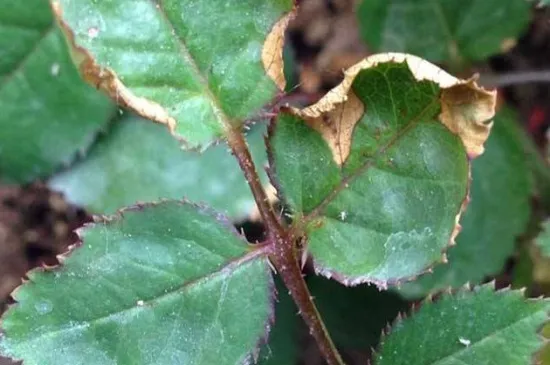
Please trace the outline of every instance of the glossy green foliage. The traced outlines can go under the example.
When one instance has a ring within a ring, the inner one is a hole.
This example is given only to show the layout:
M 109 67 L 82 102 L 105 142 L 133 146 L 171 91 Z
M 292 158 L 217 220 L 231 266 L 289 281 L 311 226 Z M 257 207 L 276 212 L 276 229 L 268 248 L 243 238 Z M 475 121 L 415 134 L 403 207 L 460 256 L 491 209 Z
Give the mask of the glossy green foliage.
M 300 354 L 300 340 L 298 331 L 301 325 L 303 325 L 297 308 L 281 280 L 276 280 L 277 300 L 275 306 L 275 322 L 273 326 L 270 330 L 268 343 L 263 346 L 258 357 L 257 365 L 296 365 Z
M 331 336 L 339 348 L 349 350 L 355 350 L 367 354 L 371 349 L 376 347 L 380 339 L 380 335 L 387 325 L 393 322 L 399 312 L 404 312 L 408 310 L 409 304 L 396 294 L 389 291 L 380 291 L 376 287 L 368 285 L 362 285 L 352 288 L 346 287 L 334 281 L 318 276 L 309 276 L 307 280 L 308 286 L 323 319 Z
M 491 55 L 501 52 L 506 42 L 517 39 L 527 27 L 530 16 L 530 3 L 524 0 L 405 0 L 363 0 L 357 12 L 362 37 L 372 49 L 378 52 L 396 51 L 412 53 L 434 62 L 449 62 L 455 65 L 469 61 L 482 60 Z
M 1 352 L 14 358 L 25 358 L 25 365 L 56 365 L 60 363 L 79 365 L 199 364 L 203 365 L 220 364 L 232 365 L 246 362 L 256 350 L 256 346 L 265 335 L 272 309 L 273 283 L 267 259 L 261 251 L 251 250 L 228 223 L 193 205 L 176 202 L 167 202 L 157 205 L 148 205 L 125 211 L 122 215 L 82 230 L 83 245 L 64 260 L 62 267 L 51 272 L 34 271 L 29 274 L 29 281 L 13 294 L 18 303 L 2 318 L 5 335 L 0 341 Z
M 374 361 L 375 365 L 435 364 L 440 365 L 477 364 L 492 365 L 523 365 L 530 364 L 534 353 L 543 346 L 542 337 L 537 333 L 548 318 L 547 313 L 550 308 L 549 302 L 544 300 L 526 300 L 523 296 L 523 292 L 506 290 L 495 292 L 491 283 L 470 291 L 462 290 L 454 295 L 446 294 L 435 303 L 425 302 L 417 312 L 410 317 L 396 323 L 387 337 L 383 339 L 383 343 Z
M 163 126 L 147 121 L 135 116 L 129 115 L 114 123 L 107 135 L 101 137 L 89 152 L 88 156 L 75 166 L 53 177 L 49 184 L 53 189 L 63 192 L 70 201 L 82 206 L 95 213 L 113 213 L 119 208 L 133 204 L 137 201 L 147 202 L 156 201 L 162 198 L 180 199 L 184 197 L 194 202 L 203 202 L 236 220 L 246 218 L 255 206 L 252 195 L 235 159 L 228 150 L 227 144 L 223 143 L 211 147 L 202 153 L 195 151 L 184 151 Z M 248 135 L 249 144 L 258 166 L 263 166 L 267 160 L 263 140 L 264 126 L 257 126 Z M 264 181 L 268 178 L 263 173 Z
M 47 0 L 3 0 L 0 5 L 0 179 L 9 182 L 27 182 L 35 178 L 48 175 L 62 164 L 70 161 L 78 151 L 86 149 L 93 139 L 96 132 L 108 122 L 114 109 L 108 99 L 82 81 L 69 55 L 64 37 L 55 24 Z
M 485 277 L 496 274 L 502 270 L 506 260 L 513 253 L 516 238 L 525 231 L 530 215 L 530 205 L 532 190 L 532 181 L 529 168 L 529 163 L 524 150 L 522 136 L 524 132 L 517 123 L 515 113 L 505 108 L 497 114 L 494 120 L 494 126 L 487 142 L 484 154 L 472 163 L 471 201 L 461 221 L 462 229 L 457 238 L 457 245 L 447 250 L 448 263 L 437 266 L 433 273 L 424 275 L 417 280 L 404 284 L 400 291 L 407 296 L 420 297 L 432 292 L 449 287 L 458 287 L 468 282 L 474 284 L 481 282 Z
M 273 125 L 270 141 L 274 172 L 282 195 L 293 211 L 297 229 L 302 230 L 308 239 L 308 251 L 313 257 L 317 272 L 347 284 L 371 282 L 381 286 L 419 274 L 435 262 L 441 260 L 442 252 L 451 241 L 456 217 L 467 194 L 469 164 L 465 149 L 459 137 L 450 132 L 438 119 L 440 90 L 436 84 L 428 81 L 419 82 L 414 79 L 406 64 L 385 63 L 373 68 L 361 71 L 352 86 L 354 93 L 365 105 L 365 112 L 354 128 L 350 155 L 342 166 L 337 165 L 327 144 L 320 134 L 296 116 L 281 115 Z
M 547 221 L 543 224 L 542 231 L 536 239 L 535 242 L 537 246 L 541 249 L 541 253 L 546 257 L 550 257 L 550 221 Z
M 75 35 L 76 44 L 88 50 L 101 67 L 107 67 L 114 71 L 119 79 L 135 96 L 145 98 L 160 105 L 169 116 L 175 120 L 175 132 L 192 147 L 208 144 L 223 135 L 227 126 L 240 123 L 260 110 L 275 94 L 277 87 L 267 74 L 262 63 L 262 52 L 266 38 L 276 23 L 293 8 L 293 0 L 258 1 L 254 0 L 214 0 L 210 1 L 180 0 L 151 1 L 147 0 L 56 0 L 64 21 Z M 139 112 L 150 108 L 137 100 L 130 102 L 135 110 Z

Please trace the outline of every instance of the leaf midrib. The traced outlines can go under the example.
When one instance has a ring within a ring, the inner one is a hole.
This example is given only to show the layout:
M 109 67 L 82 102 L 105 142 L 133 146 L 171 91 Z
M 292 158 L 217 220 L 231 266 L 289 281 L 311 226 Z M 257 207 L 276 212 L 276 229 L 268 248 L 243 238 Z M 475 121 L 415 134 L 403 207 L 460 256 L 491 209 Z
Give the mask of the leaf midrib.
M 429 112 L 435 104 L 439 101 L 438 98 L 434 98 L 425 108 L 404 127 L 397 131 L 393 137 L 385 144 L 379 147 L 365 163 L 340 181 L 340 182 L 324 200 L 321 203 L 302 218 L 302 224 L 306 225 L 313 220 L 322 214 L 324 210 L 338 195 L 342 191 L 356 178 L 367 172 L 369 168 L 373 166 L 376 159 L 381 157 L 384 153 L 396 143 L 418 124 L 425 114 Z
M 149 0 L 154 8 L 158 9 L 159 13 L 164 19 L 166 23 L 170 28 L 170 30 L 178 42 L 182 58 L 188 62 L 191 66 L 194 74 L 196 75 L 202 86 L 204 92 L 210 101 L 214 113 L 222 123 L 223 127 L 227 129 L 233 128 L 227 115 L 224 112 L 217 98 L 210 88 L 207 80 L 200 70 L 197 62 L 189 50 L 183 38 L 180 37 L 174 25 L 169 18 L 163 3 L 162 1 Z
M 57 330 L 42 333 L 22 343 L 33 342 L 46 337 L 47 338 L 52 337 L 61 333 L 69 332 L 87 327 L 93 324 L 103 321 L 107 321 L 114 317 L 128 312 L 137 308 L 153 308 L 148 304 L 154 301 L 158 302 L 164 299 L 202 283 L 207 280 L 223 273 L 229 270 L 231 272 L 240 266 L 262 256 L 267 257 L 269 250 L 268 245 L 263 247 L 246 252 L 243 256 L 230 260 L 224 265 L 213 272 L 206 275 L 195 278 L 171 290 L 163 291 L 161 295 L 145 300 L 139 306 L 136 302 L 134 305 L 106 315 L 88 320 L 83 320 L 81 324 L 67 328 L 61 328 Z

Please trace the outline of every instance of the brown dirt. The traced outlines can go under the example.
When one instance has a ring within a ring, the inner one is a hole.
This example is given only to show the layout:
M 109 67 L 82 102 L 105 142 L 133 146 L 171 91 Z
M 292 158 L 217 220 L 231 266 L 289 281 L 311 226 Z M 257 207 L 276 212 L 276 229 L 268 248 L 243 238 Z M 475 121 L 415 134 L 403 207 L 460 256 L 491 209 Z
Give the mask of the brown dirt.
M 9 302 L 9 295 L 12 290 L 21 283 L 21 279 L 29 269 L 43 264 L 52 265 L 57 263 L 55 256 L 67 250 L 68 246 L 76 242 L 77 237 L 72 231 L 90 219 L 83 210 L 66 203 L 60 194 L 54 193 L 41 184 L 37 183 L 26 187 L 12 186 L 0 186 L 0 264 L 0 308 Z

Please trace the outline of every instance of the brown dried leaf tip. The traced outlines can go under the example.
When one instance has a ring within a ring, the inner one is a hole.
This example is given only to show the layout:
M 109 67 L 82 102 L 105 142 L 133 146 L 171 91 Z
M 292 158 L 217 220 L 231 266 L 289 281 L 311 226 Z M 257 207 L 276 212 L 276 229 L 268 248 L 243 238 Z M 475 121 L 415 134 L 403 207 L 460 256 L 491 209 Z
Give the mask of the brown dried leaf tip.
M 283 49 L 285 37 L 285 32 L 289 23 L 293 18 L 295 14 L 294 10 L 280 19 L 273 27 L 271 31 L 266 38 L 263 46 L 261 55 L 262 63 L 267 74 L 275 83 L 280 90 L 284 90 L 286 85 L 286 81 L 284 73 Z
M 400 53 L 384 53 L 371 56 L 358 63 L 345 71 L 344 78 L 340 84 L 331 90 L 320 100 L 315 104 L 303 109 L 292 108 L 291 113 L 305 120 L 308 125 L 320 133 L 332 150 L 334 160 L 338 165 L 342 165 L 350 154 L 353 129 L 368 109 L 369 105 L 364 105 L 355 95 L 351 88 L 356 77 L 363 70 L 375 67 L 383 63 L 402 63 L 406 62 L 416 81 L 428 80 L 438 84 L 441 89 L 439 101 L 441 108 L 439 119 L 447 128 L 460 137 L 469 156 L 473 159 L 483 153 L 484 149 L 483 145 L 488 137 L 493 122 L 487 122 L 495 115 L 496 97 L 496 91 L 488 91 L 477 85 L 475 77 L 468 80 L 457 79 L 431 63 L 416 56 Z

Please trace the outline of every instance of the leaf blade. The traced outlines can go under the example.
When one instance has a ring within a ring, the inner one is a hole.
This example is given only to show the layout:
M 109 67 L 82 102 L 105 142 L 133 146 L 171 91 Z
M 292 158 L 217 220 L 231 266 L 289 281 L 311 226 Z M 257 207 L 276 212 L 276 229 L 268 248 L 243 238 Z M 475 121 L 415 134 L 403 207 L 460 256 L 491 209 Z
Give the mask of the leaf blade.
M 542 338 L 537 333 L 543 323 L 547 321 L 549 305 L 547 300 L 525 300 L 522 291 L 506 290 L 495 292 L 492 284 L 475 288 L 473 292 L 463 290 L 453 295 L 445 295 L 435 303 L 425 302 L 418 312 L 396 324 L 384 342 L 374 364 L 403 364 L 412 362 L 419 364 L 499 364 L 504 363 L 513 365 L 529 363 L 533 355 L 543 344 Z M 405 351 L 409 345 L 415 351 Z M 513 342 L 514 346 L 502 346 Z
M 183 197 L 195 202 L 202 202 L 235 220 L 240 220 L 249 216 L 255 206 L 254 200 L 235 159 L 229 152 L 226 143 L 210 147 L 204 152 L 182 150 L 178 142 L 173 139 L 165 128 L 133 115 L 127 115 L 114 122 L 108 134 L 99 139 L 84 160 L 69 169 L 54 176 L 48 183 L 51 188 L 62 192 L 71 202 L 85 207 L 95 214 L 111 214 L 121 207 L 131 205 L 138 201 L 144 202 L 162 199 L 179 199 Z M 256 126 L 248 134 L 248 141 L 257 166 L 263 166 L 266 161 L 263 139 L 264 126 Z M 262 182 L 267 184 L 267 177 L 263 173 Z
M 442 252 L 458 233 L 458 218 L 467 201 L 469 167 L 467 155 L 474 157 L 481 154 L 490 126 L 484 122 L 494 114 L 495 94 L 479 88 L 471 80 L 459 81 L 423 60 L 404 54 L 383 54 L 370 57 L 349 69 L 343 82 L 317 103 L 303 110 L 293 109 L 271 125 L 269 149 L 272 181 L 294 212 L 296 234 L 305 236 L 317 272 L 349 285 L 368 282 L 382 286 L 418 275 L 435 261 L 441 260 Z
M 14 296 L 19 303 L 8 311 L 2 321 L 6 336 L 0 343 L 8 355 L 24 358 L 27 364 L 55 364 L 61 354 L 75 364 L 133 364 L 174 363 L 206 364 L 212 361 L 227 364 L 248 361 L 257 344 L 264 335 L 271 311 L 272 278 L 265 254 L 260 250 L 249 251 L 243 240 L 208 212 L 199 210 L 189 204 L 166 202 L 155 206 L 146 206 L 136 211 L 125 211 L 122 217 L 86 229 L 83 234 L 84 245 L 64 261 L 63 269 L 52 273 L 30 273 L 30 282 L 19 289 Z M 49 351 L 35 351 L 38 346 Z M 241 314 L 236 322 L 235 312 Z M 70 294 L 71 302 L 65 299 Z
M 473 1 L 443 1 L 439 0 L 418 2 L 413 0 L 401 1 L 374 0 L 376 1 L 362 1 L 357 13 L 362 37 L 372 48 L 379 52 L 404 52 L 416 54 L 433 62 L 447 62 L 455 66 L 463 66 L 468 62 L 484 59 L 507 48 L 506 42 L 513 44 L 527 26 L 530 18 L 530 3 L 520 0 L 511 0 L 504 3 L 487 1 L 483 2 Z M 418 26 L 418 19 L 426 19 L 422 26 Z M 434 38 L 434 34 L 441 35 Z
M 293 9 L 293 0 L 280 0 L 259 4 L 253 1 L 240 1 L 199 3 L 194 1 L 169 0 L 158 2 L 148 0 L 116 2 L 99 1 L 92 4 L 79 0 L 57 0 L 53 2 L 57 15 L 79 52 L 85 59 L 81 66 L 87 79 L 99 85 L 114 98 L 144 117 L 168 125 L 169 129 L 184 139 L 190 147 L 204 146 L 223 136 L 226 130 L 242 123 L 271 99 L 284 79 L 282 75 L 282 35 L 289 18 L 286 14 Z
M 503 267 L 507 258 L 512 254 L 515 246 L 515 239 L 524 232 L 531 214 L 530 201 L 533 187 L 530 169 L 530 158 L 526 159 L 526 152 L 523 146 L 522 136 L 525 132 L 517 125 L 515 113 L 510 109 L 503 109 L 495 115 L 493 131 L 488 141 L 485 154 L 478 159 L 474 160 L 472 166 L 472 175 L 471 200 L 468 208 L 461 220 L 462 229 L 457 238 L 457 245 L 448 250 L 448 263 L 436 266 L 433 273 L 427 273 L 413 282 L 405 283 L 399 290 L 404 296 L 418 298 L 448 287 L 457 288 L 467 283 L 476 284 L 482 282 L 486 277 L 497 274 Z
M 0 47 L 3 51 L 0 63 L 0 102 L 3 112 L 0 116 L 0 125 L 2 129 L 0 136 L 0 172 L 4 181 L 11 182 L 28 182 L 35 178 L 49 175 L 61 165 L 70 161 L 78 151 L 87 149 L 96 133 L 107 124 L 114 110 L 109 100 L 83 82 L 73 64 L 61 32 L 54 22 L 48 3 L 34 0 L 24 4 L 17 1 L 9 0 L 3 2 L 0 8 L 0 30 L 2 34 Z

